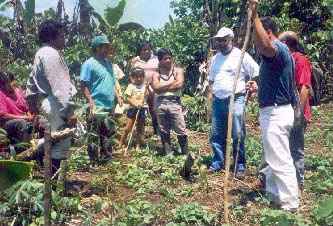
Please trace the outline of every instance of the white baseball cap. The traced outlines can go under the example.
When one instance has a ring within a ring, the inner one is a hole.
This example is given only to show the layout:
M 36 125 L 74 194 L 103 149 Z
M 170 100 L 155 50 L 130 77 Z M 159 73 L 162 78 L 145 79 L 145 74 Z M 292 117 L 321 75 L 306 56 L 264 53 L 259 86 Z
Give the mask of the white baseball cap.
M 217 33 L 214 37 L 215 38 L 221 38 L 226 37 L 228 36 L 232 38 L 234 37 L 234 33 L 233 32 L 230 28 L 224 27 L 222 27 Z

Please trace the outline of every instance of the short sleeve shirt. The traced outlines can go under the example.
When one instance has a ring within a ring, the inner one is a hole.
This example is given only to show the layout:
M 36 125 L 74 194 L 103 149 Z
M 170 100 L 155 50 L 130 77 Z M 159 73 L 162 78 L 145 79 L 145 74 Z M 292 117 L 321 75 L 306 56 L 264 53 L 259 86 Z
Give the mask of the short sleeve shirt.
M 293 61 L 287 46 L 278 40 L 274 40 L 273 44 L 277 51 L 275 56 L 272 58 L 262 56 L 262 63 L 260 67 L 259 77 L 258 96 L 259 106 L 261 107 L 277 105 L 295 104 L 295 96 L 293 86 Z
M 221 99 L 228 98 L 232 94 L 234 79 L 236 75 L 237 69 L 237 65 L 241 56 L 241 52 L 238 48 L 234 47 L 230 53 L 226 55 L 224 55 L 220 52 L 215 55 L 212 59 L 208 76 L 208 80 L 213 83 L 212 87 L 212 91 L 215 96 Z M 258 65 L 249 54 L 246 53 L 241 66 L 241 70 L 239 78 L 237 82 L 236 93 L 245 93 L 245 82 L 259 75 L 259 67 Z
M 142 102 L 143 99 L 144 101 L 144 107 L 147 107 L 147 96 L 145 94 L 145 85 L 143 84 L 138 86 L 130 83 L 126 89 L 124 94 L 125 98 L 126 99 L 130 98 L 134 98 L 136 102 Z
M 309 60 L 306 56 L 299 52 L 295 52 L 291 54 L 295 62 L 295 75 L 296 85 L 299 92 L 301 91 L 302 86 L 312 87 L 311 86 L 311 79 L 312 69 L 311 64 Z M 304 107 L 304 115 L 305 119 L 309 122 L 311 119 L 311 109 L 310 102 L 309 98 L 308 98 Z
M 85 82 L 97 107 L 107 110 L 113 109 L 115 100 L 115 86 L 116 82 L 113 71 L 112 65 L 110 61 L 106 59 L 102 60 L 98 60 L 92 57 L 85 61 L 81 68 L 80 79 L 81 81 Z

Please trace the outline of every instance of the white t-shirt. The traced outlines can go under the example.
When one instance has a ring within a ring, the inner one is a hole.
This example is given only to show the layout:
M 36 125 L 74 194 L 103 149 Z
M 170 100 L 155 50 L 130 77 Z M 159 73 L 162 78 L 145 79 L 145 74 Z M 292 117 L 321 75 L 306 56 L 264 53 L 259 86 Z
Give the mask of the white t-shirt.
M 235 47 L 233 47 L 232 51 L 228 55 L 224 56 L 220 51 L 212 57 L 208 78 L 209 82 L 213 82 L 212 89 L 213 94 L 218 98 L 223 99 L 231 96 L 234 80 L 234 76 L 236 76 L 237 65 L 239 61 L 241 54 L 241 50 Z M 236 89 L 236 93 L 245 93 L 245 85 L 247 81 L 259 75 L 259 66 L 247 52 L 245 55 L 242 63 L 240 75 L 238 80 Z

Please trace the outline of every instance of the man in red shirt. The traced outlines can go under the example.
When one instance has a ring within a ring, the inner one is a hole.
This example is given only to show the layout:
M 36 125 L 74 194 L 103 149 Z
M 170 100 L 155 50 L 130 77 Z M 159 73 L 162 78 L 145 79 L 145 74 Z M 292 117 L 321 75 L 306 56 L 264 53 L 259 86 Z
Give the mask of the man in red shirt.
M 295 120 L 293 128 L 290 135 L 290 148 L 296 169 L 297 177 L 299 186 L 302 191 L 304 184 L 304 135 L 305 129 L 307 125 L 311 120 L 311 108 L 309 100 L 310 99 L 311 77 L 312 71 L 311 64 L 309 60 L 305 54 L 299 42 L 298 37 L 296 33 L 291 31 L 287 31 L 280 34 L 279 39 L 287 45 L 289 49 L 294 60 L 295 66 L 295 80 L 299 98 L 299 102 L 295 108 L 299 108 L 294 111 L 300 110 L 301 114 L 295 114 Z

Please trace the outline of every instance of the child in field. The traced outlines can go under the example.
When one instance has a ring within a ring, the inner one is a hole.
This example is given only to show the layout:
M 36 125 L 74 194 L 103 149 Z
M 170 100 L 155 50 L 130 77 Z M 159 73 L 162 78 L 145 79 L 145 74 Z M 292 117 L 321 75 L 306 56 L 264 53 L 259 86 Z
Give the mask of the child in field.
M 147 108 L 147 102 L 148 90 L 144 82 L 144 78 L 145 74 L 144 69 L 136 67 L 131 70 L 130 75 L 130 83 L 127 88 L 124 94 L 125 102 L 130 105 L 130 106 L 127 112 L 127 122 L 126 127 L 124 133 L 121 137 L 120 142 L 120 147 L 126 146 L 126 140 L 128 135 L 132 130 L 133 126 L 136 126 L 136 134 L 133 134 L 133 140 L 136 140 L 137 149 L 141 145 L 143 145 L 144 139 L 144 134 L 145 120 Z

